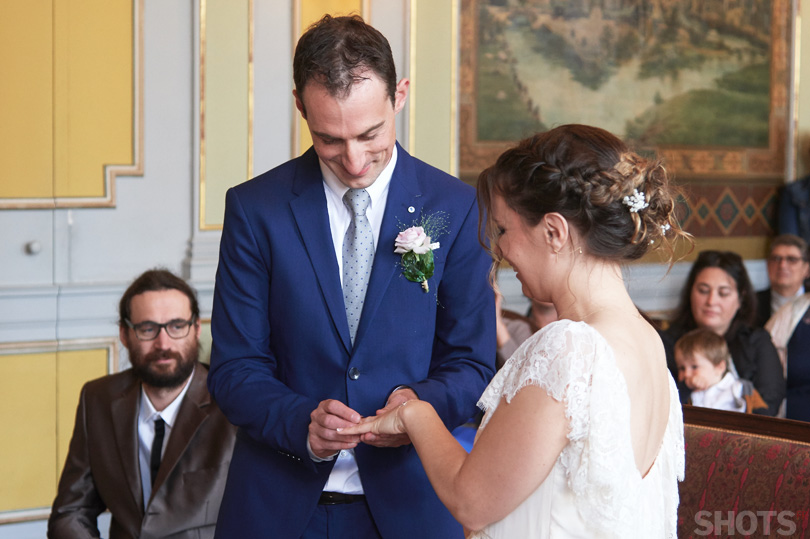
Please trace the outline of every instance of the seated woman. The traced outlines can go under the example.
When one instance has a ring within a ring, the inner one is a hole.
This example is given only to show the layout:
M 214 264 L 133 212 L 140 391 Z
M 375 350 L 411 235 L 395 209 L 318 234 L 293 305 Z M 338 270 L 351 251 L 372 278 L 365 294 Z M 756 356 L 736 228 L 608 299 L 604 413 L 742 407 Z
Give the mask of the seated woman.
M 478 178 L 479 197 L 496 264 L 505 259 L 516 272 L 526 297 L 553 303 L 560 317 L 526 340 L 493 379 L 478 403 L 486 412 L 470 455 L 453 438 L 429 403 L 416 400 L 346 429 L 347 433 L 408 433 L 436 492 L 455 517 L 478 538 L 577 537 L 676 537 L 678 482 L 684 473 L 683 419 L 675 385 L 667 369 L 664 348 L 657 333 L 635 308 L 622 279 L 621 265 L 682 235 L 673 214 L 674 200 L 663 166 L 632 153 L 619 139 L 599 128 L 568 124 L 525 140 L 506 152 Z
M 674 357 L 674 343 L 687 332 L 697 328 L 706 328 L 725 338 L 732 357 L 732 366 L 739 379 L 750 380 L 767 405 L 767 409 L 759 409 L 754 412 L 775 416 L 785 396 L 785 381 L 781 364 L 775 348 L 767 331 L 752 326 L 756 311 L 755 294 L 741 257 L 737 253 L 709 250 L 700 252 L 691 269 L 672 323 L 662 336 L 667 352 L 668 365 L 674 377 L 678 375 Z M 688 403 L 690 390 L 681 385 L 681 400 Z
M 785 417 L 792 419 L 804 421 L 810 421 L 810 293 L 806 293 L 780 308 L 767 323 L 765 327 L 771 334 L 774 343 L 780 355 L 786 377 L 786 399 Z

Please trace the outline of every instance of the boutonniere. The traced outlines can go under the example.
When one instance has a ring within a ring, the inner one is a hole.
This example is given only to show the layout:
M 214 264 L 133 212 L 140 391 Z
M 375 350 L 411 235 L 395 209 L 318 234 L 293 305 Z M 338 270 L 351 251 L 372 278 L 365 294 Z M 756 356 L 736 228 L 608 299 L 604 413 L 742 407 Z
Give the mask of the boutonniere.
M 440 248 L 440 242 L 432 242 L 432 238 L 436 238 L 446 231 L 444 212 L 440 212 L 429 216 L 423 216 L 421 222 L 401 231 L 395 240 L 395 253 L 403 255 L 400 262 L 404 276 L 410 281 L 420 283 L 425 293 L 429 292 L 428 279 L 434 275 L 434 258 L 433 251 Z

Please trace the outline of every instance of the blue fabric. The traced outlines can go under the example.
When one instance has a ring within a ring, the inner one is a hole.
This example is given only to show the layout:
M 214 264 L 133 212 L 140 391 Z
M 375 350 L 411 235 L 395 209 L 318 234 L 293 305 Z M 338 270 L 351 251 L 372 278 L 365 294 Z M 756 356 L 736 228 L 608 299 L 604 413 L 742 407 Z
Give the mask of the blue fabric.
M 453 429 L 475 413 L 475 404 L 494 373 L 495 343 L 494 295 L 487 279 L 491 260 L 478 241 L 478 211 L 473 188 L 414 158 L 399 148 L 354 347 L 351 342 L 319 164 L 314 150 L 228 191 L 213 306 L 210 391 L 229 420 L 240 428 L 217 526 L 217 538 L 299 538 L 311 517 L 334 462 L 315 463 L 309 458 L 306 446 L 311 412 L 325 399 L 338 399 L 363 415 L 374 415 L 394 388 L 404 383 L 432 405 L 447 426 Z M 368 504 L 381 534 L 387 539 L 463 537 L 461 528 L 435 495 L 413 447 L 375 448 L 361 443 L 354 451 Z M 430 292 L 403 277 L 393 242 L 402 228 L 438 211 L 447 217 L 446 233 L 434 239 L 442 244 L 435 252 L 435 273 L 429 282 Z
M 363 502 L 358 502 L 349 504 L 331 505 L 318 505 L 310 521 L 300 539 L 382 539 L 375 525 L 367 503 Z
M 475 437 L 477 431 L 477 427 L 471 426 L 463 425 L 456 428 L 452 433 L 455 438 L 469 454 L 472 449 Z
M 781 194 L 778 211 L 779 233 L 784 234 L 788 233 L 800 236 L 810 244 L 810 174 L 785 186 Z
M 810 311 L 807 311 L 798 323 L 787 345 L 787 381 L 786 418 L 804 421 L 810 421 Z

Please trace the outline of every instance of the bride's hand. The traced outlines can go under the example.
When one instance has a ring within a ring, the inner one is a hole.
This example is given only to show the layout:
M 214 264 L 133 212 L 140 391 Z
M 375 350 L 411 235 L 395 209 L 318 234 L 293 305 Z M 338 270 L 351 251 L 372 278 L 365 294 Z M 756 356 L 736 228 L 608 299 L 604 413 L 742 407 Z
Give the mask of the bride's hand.
M 407 433 L 401 414 L 404 407 L 409 401 L 405 401 L 402 405 L 396 407 L 383 414 L 376 416 L 371 416 L 363 418 L 360 424 L 337 430 L 343 435 L 352 435 L 370 433 L 377 435 L 390 435 L 403 434 Z

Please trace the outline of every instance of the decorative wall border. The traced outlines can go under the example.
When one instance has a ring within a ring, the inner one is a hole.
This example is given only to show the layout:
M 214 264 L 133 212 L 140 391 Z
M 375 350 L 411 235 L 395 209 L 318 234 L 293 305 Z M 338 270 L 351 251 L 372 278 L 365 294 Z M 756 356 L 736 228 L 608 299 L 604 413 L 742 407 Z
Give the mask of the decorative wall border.
M 743 183 L 731 182 L 726 183 L 713 180 L 707 180 L 699 182 L 690 182 L 684 186 L 687 194 L 688 203 L 681 205 L 684 212 L 681 223 L 683 227 L 697 238 L 725 237 L 772 236 L 776 231 L 776 211 L 780 184 L 769 182 L 759 182 L 751 181 Z

